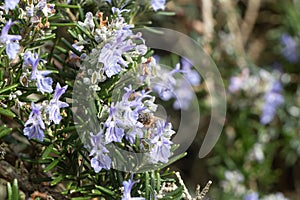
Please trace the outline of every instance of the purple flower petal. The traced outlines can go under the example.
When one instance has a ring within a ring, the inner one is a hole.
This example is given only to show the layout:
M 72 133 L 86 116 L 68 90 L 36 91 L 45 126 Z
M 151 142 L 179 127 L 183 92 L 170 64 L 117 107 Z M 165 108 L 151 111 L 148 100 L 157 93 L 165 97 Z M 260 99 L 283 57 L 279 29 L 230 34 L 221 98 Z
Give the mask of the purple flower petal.
M 13 10 L 19 3 L 20 0 L 5 0 L 4 8 L 7 9 Z
M 151 5 L 154 11 L 158 11 L 159 9 L 164 10 L 165 8 L 166 0 L 151 0 Z
M 33 139 L 34 138 L 40 141 L 43 141 L 44 137 L 44 133 L 43 129 L 45 129 L 45 125 L 42 119 L 41 112 L 40 110 L 42 106 L 36 105 L 32 102 L 31 107 L 32 105 L 32 110 L 29 116 L 29 118 L 24 125 L 25 126 L 23 130 L 24 134 L 24 135 L 28 136 L 29 139 Z
M 48 106 L 47 111 L 49 115 L 49 120 L 52 120 L 55 124 L 59 124 L 62 119 L 61 115 L 60 114 L 60 109 L 69 106 L 68 104 L 59 100 L 60 97 L 66 92 L 67 86 L 61 87 L 59 83 L 57 83 L 53 97 L 50 101 Z

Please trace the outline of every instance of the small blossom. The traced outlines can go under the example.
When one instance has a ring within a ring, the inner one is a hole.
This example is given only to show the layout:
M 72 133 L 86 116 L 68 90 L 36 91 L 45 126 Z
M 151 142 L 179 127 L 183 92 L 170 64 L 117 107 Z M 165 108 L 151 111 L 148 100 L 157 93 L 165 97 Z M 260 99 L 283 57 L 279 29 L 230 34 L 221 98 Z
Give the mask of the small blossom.
M 262 162 L 264 159 L 265 158 L 263 150 L 263 145 L 259 143 L 255 143 L 252 149 L 250 150 L 249 157 L 250 160 L 255 160 L 259 162 Z
M 25 126 L 24 131 L 23 129 L 24 135 L 28 136 L 29 139 L 33 139 L 34 138 L 40 141 L 43 141 L 44 137 L 44 133 L 45 125 L 42 119 L 41 106 L 37 105 L 35 105 L 32 101 L 31 108 L 32 106 L 32 110 L 27 121 L 24 126 Z
M 133 185 L 138 181 L 133 181 L 131 176 L 131 179 L 127 180 L 129 181 L 123 181 L 124 190 L 122 198 L 122 200 L 145 200 L 145 198 L 141 197 L 131 197 L 131 192 Z
M 267 195 L 260 199 L 263 200 L 289 200 L 289 199 L 285 197 L 282 193 L 278 192 L 279 193 Z
M 47 3 L 47 0 L 40 0 L 37 5 L 34 5 L 32 1 L 29 5 L 29 2 L 27 7 L 26 5 L 27 16 L 31 18 L 31 22 L 34 23 L 40 23 L 41 17 L 42 17 L 41 14 L 43 14 L 46 18 L 50 15 L 54 13 L 55 13 L 55 4 L 51 4 Z
M 16 58 L 16 56 L 18 53 L 20 49 L 20 47 L 19 43 L 15 42 L 11 42 L 7 44 L 6 48 L 6 52 L 9 58 L 12 59 Z
M 229 91 L 229 92 L 233 93 L 238 91 L 242 89 L 243 83 L 243 79 L 240 77 L 232 77 L 230 78 L 229 89 L 228 87 Z
M 105 148 L 105 147 L 103 143 L 103 130 L 102 131 L 101 129 L 97 135 L 95 135 L 92 133 L 90 133 L 91 138 L 90 141 L 92 149 L 90 152 L 89 156 L 93 156 L 93 158 L 91 160 L 91 165 L 96 173 L 100 172 L 103 169 L 110 169 L 111 163 L 111 158 L 106 154 L 110 152 Z
M 249 69 L 245 68 L 238 76 L 234 76 L 230 78 L 229 86 L 228 88 L 230 93 L 234 93 L 239 91 L 245 87 L 246 87 L 247 83 L 248 80 L 248 82 L 252 81 L 255 82 L 252 80 L 250 80 L 249 75 Z
M 158 11 L 159 9 L 164 10 L 165 8 L 166 0 L 151 0 L 151 5 L 154 11 Z
M 257 192 L 252 192 L 250 193 L 245 195 L 243 199 L 244 200 L 259 200 L 259 196 Z
M 128 9 L 123 9 L 119 10 L 121 9 L 114 7 L 112 7 L 112 13 L 117 15 L 118 17 L 122 17 L 122 13 L 125 12 L 130 12 L 130 10 Z
M 162 100 L 167 101 L 173 98 L 175 101 L 173 105 L 173 109 L 188 109 L 194 96 L 194 91 L 192 87 L 198 85 L 200 82 L 200 76 L 196 71 L 191 69 L 191 65 L 187 60 L 182 60 L 183 64 L 183 68 L 181 70 L 179 62 L 172 71 L 165 70 L 158 67 L 155 69 L 159 75 L 154 78 L 151 82 L 154 82 L 151 84 L 154 92 L 158 93 L 159 96 Z M 181 74 L 181 77 L 175 79 L 175 74 Z
M 176 80 L 173 76 L 173 71 L 169 72 L 171 71 L 160 70 L 159 72 L 160 76 L 157 78 L 160 80 L 156 81 L 155 82 L 155 83 L 152 89 L 153 89 L 153 91 L 157 92 L 159 96 L 162 100 L 167 101 L 174 97 L 174 92 L 176 84 Z
M 81 52 L 84 48 L 84 46 L 83 45 L 79 45 L 76 43 L 71 45 L 73 46 L 72 47 L 76 49 L 77 51 Z M 71 50 L 69 57 L 70 60 L 74 60 L 79 59 L 81 58 L 73 52 Z
M 150 161 L 153 163 L 159 163 L 157 162 L 167 163 L 169 158 L 171 155 L 171 150 L 170 152 L 172 141 L 171 143 L 170 138 L 175 132 L 170 128 L 172 128 L 171 124 L 166 122 L 163 120 L 160 120 L 156 121 L 156 127 L 152 132 L 153 135 L 151 139 L 151 143 L 154 145 L 150 152 L 149 151 Z
M 19 35 L 12 35 L 8 34 L 10 27 L 15 23 L 11 21 L 11 18 L 5 25 L 2 29 L 0 39 L 0 43 L 5 44 L 6 44 L 6 52 L 10 60 L 16 58 L 18 51 L 19 53 L 20 47 L 18 41 L 22 39 L 23 38 Z
M 182 65 L 182 72 L 187 80 L 188 81 L 189 81 L 191 85 L 196 86 L 200 84 L 200 79 L 201 81 L 200 75 L 196 72 L 198 71 L 192 70 L 192 66 L 189 60 L 185 59 L 181 59 Z
M 52 71 L 44 70 L 38 70 L 38 66 L 40 59 L 36 53 L 33 54 L 29 51 L 24 54 L 24 65 L 33 67 L 32 68 L 32 70 L 30 78 L 32 80 L 36 80 L 38 91 L 42 92 L 44 94 L 45 92 L 50 93 L 53 91 L 52 86 L 53 81 L 52 78 L 48 77 L 45 77 L 45 76 L 50 74 L 51 72 Z
M 105 139 L 106 143 L 115 142 L 121 142 L 124 135 L 124 129 L 119 127 L 119 126 L 118 122 L 120 121 L 118 118 L 119 113 L 118 106 L 114 106 L 114 104 L 112 104 L 110 109 L 110 113 L 108 118 L 105 123 L 106 130 L 105 137 L 106 135 Z
M 151 141 L 152 144 L 154 144 L 154 147 L 151 149 L 150 154 L 150 158 L 151 162 L 156 163 L 160 162 L 165 163 L 167 163 L 170 156 L 171 156 L 171 152 L 170 151 L 172 142 L 164 137 L 160 136 L 155 136 Z
M 273 83 L 273 84 L 270 90 L 266 92 L 265 97 L 265 101 L 262 112 L 261 116 L 260 121 L 262 124 L 267 124 L 272 121 L 276 113 L 277 107 L 284 103 L 284 99 L 280 92 L 282 89 L 281 83 L 277 81 L 278 82 Z
M 156 69 L 160 67 L 158 66 L 157 62 L 157 59 L 153 57 L 151 57 L 149 58 L 144 60 L 142 64 L 140 65 L 139 70 L 136 76 L 138 77 L 138 80 L 140 84 L 146 83 L 148 86 L 151 85 L 151 81 L 153 80 L 156 75 Z
M 297 43 L 289 34 L 286 33 L 282 35 L 280 40 L 282 45 L 285 47 L 282 50 L 282 54 L 288 61 L 292 63 L 296 63 L 299 59 L 299 50 L 298 52 L 299 45 Z
M 112 38 L 110 42 L 106 43 L 102 49 L 101 50 L 98 60 L 99 63 L 103 63 L 103 66 L 106 76 L 110 78 L 111 77 L 121 72 L 122 71 L 122 67 L 121 66 L 127 67 L 127 63 L 126 62 L 122 56 L 125 52 L 132 50 L 135 46 L 132 42 L 132 41 L 127 39 L 128 35 L 128 31 L 124 31 L 121 30 L 117 31 L 114 38 Z
M 26 6 L 27 16 L 30 17 L 34 17 L 34 4 L 32 3 L 30 4 L 28 5 L 30 6 Z M 37 22 L 39 20 L 37 19 L 33 20 Z
M 60 109 L 63 108 L 70 106 L 66 103 L 59 100 L 60 96 L 61 98 L 62 94 L 64 94 L 67 89 L 67 85 L 63 87 L 61 87 L 59 83 L 57 83 L 54 94 L 53 98 L 51 99 L 48 107 L 49 119 L 50 120 L 54 120 L 52 121 L 56 124 L 59 124 L 62 118 L 60 114 Z
M 7 9 L 13 10 L 19 3 L 20 0 L 5 0 L 4 8 Z
M 48 17 L 49 14 L 53 14 L 55 11 L 54 6 L 55 8 L 55 4 L 51 4 L 47 3 L 47 0 L 40 0 L 38 4 L 35 7 L 36 10 L 38 11 L 42 11 L 42 12 L 46 18 L 47 17 Z
M 135 126 L 133 128 L 129 129 L 126 133 L 126 138 L 131 144 L 135 144 L 136 138 L 142 138 L 144 134 L 143 129 L 139 127 Z
M 246 193 L 246 189 L 243 182 L 244 182 L 244 178 L 243 174 L 238 171 L 225 171 L 225 180 L 221 181 L 221 186 L 224 190 L 226 192 L 234 192 L 234 195 L 239 196 L 243 195 Z
M 192 89 L 190 84 L 185 80 L 182 80 L 178 81 L 178 86 L 175 90 L 174 92 L 175 94 L 175 99 L 176 99 L 173 104 L 173 108 L 177 110 L 180 109 L 187 110 L 189 107 L 194 96 L 194 94 L 193 89 Z
M 81 25 L 82 26 L 92 33 L 94 33 L 95 24 L 94 23 L 93 18 L 93 14 L 91 12 L 87 12 L 85 16 L 85 18 L 84 22 L 78 22 L 80 26 Z

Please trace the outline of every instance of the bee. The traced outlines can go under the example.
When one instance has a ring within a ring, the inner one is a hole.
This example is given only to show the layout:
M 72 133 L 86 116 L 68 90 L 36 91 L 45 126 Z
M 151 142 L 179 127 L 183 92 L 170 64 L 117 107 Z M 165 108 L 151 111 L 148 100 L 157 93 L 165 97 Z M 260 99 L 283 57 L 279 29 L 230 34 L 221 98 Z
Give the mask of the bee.
M 155 117 L 154 118 L 153 114 L 147 113 L 140 113 L 138 116 L 138 117 L 137 121 L 141 122 L 146 128 L 150 128 L 153 125 Z

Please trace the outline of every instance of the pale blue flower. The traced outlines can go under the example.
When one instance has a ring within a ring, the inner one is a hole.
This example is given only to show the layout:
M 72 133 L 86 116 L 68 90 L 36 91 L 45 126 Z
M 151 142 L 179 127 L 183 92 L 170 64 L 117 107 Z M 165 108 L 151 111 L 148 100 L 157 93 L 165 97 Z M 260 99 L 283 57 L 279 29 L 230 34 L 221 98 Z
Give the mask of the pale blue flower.
M 149 158 L 152 163 L 159 163 L 157 162 L 167 163 L 169 158 L 171 155 L 171 146 L 174 142 L 170 141 L 171 136 L 175 133 L 172 129 L 172 128 L 171 124 L 163 120 L 159 120 L 155 122 L 156 126 L 151 132 L 152 132 L 151 144 L 154 145 L 149 153 Z
M 130 179 L 127 181 L 123 181 L 124 190 L 122 198 L 122 200 L 145 200 L 145 198 L 141 197 L 131 197 L 131 191 L 134 184 L 138 182 L 137 181 L 133 181 L 132 179 L 134 177 L 130 177 L 132 178 Z
M 158 81 L 155 81 L 155 82 L 152 88 L 154 92 L 158 93 L 159 96 L 162 100 L 167 101 L 174 97 L 174 92 L 176 84 L 176 80 L 173 75 L 174 73 L 174 71 L 168 72 L 170 71 L 161 70 L 157 73 L 159 73 Z
M 6 48 L 6 52 L 9 58 L 9 59 L 13 59 L 17 57 L 16 56 L 18 53 L 20 49 L 20 47 L 19 43 L 15 42 L 11 42 L 7 44 Z
M 22 39 L 23 38 L 19 35 L 12 35 L 8 34 L 10 28 L 14 23 L 10 18 L 9 20 L 2 29 L 0 39 L 0 43 L 5 44 L 6 46 L 6 54 L 8 55 L 9 59 L 15 59 L 20 49 L 20 47 L 18 41 Z
M 59 83 L 57 83 L 54 94 L 53 98 L 50 100 L 47 111 L 48 111 L 49 115 L 49 120 L 52 120 L 55 124 L 59 124 L 62 118 L 60 114 L 60 109 L 63 108 L 70 106 L 66 103 L 59 100 L 59 99 L 63 93 L 64 94 L 67 89 L 68 86 L 61 87 Z
M 185 80 L 179 80 L 178 82 L 178 86 L 174 92 L 175 94 L 175 100 L 173 104 L 173 108 L 177 110 L 179 109 L 183 109 L 184 110 L 188 109 L 194 96 L 194 93 L 192 88 L 190 84 Z
M 123 9 L 119 10 L 121 9 L 114 7 L 112 7 L 112 13 L 117 15 L 118 17 L 122 17 L 122 13 L 125 12 L 130 12 L 130 10 L 128 9 Z
M 31 80 L 35 80 L 37 84 L 37 90 L 43 93 L 48 92 L 46 93 L 51 93 L 53 92 L 52 85 L 53 81 L 52 78 L 48 77 L 44 77 L 51 73 L 51 71 L 47 70 L 38 70 L 38 66 L 40 59 L 36 53 L 33 54 L 29 51 L 24 54 L 24 65 L 33 67 L 32 68 L 32 70 L 30 78 Z
M 83 45 L 79 45 L 76 43 L 71 45 L 73 46 L 71 47 L 75 48 L 78 52 L 81 52 L 84 48 L 84 46 Z M 80 59 L 81 58 L 72 51 L 70 53 L 69 59 L 72 60 Z
M 260 121 L 262 124 L 267 124 L 272 121 L 276 113 L 277 107 L 284 103 L 284 99 L 282 95 L 280 93 L 282 89 L 281 83 L 277 81 L 275 82 L 274 82 L 270 90 L 266 92 L 265 97 L 264 96 L 265 101 L 262 112 L 261 116 Z
M 40 105 L 36 105 L 32 102 L 31 104 L 32 110 L 29 116 L 29 118 L 24 125 L 25 127 L 23 131 L 24 133 L 24 135 L 28 136 L 29 139 L 33 139 L 34 138 L 40 141 L 43 141 L 44 137 L 44 133 L 45 125 L 42 119 L 41 107 Z
M 244 195 L 244 196 L 243 200 L 259 200 L 259 196 L 257 192 L 251 192 L 251 193 Z
M 131 84 L 127 89 L 125 86 L 124 90 L 127 92 L 122 96 L 121 106 L 126 110 L 126 107 L 131 107 L 129 108 L 134 109 L 138 112 L 139 112 L 145 109 L 144 106 L 143 100 L 147 99 L 151 99 L 154 97 L 150 95 L 149 96 L 150 91 L 146 92 L 144 90 L 136 92 L 133 89 L 132 91 Z
M 231 77 L 230 80 L 228 90 L 229 88 L 229 92 L 233 93 L 238 91 L 242 89 L 243 85 L 243 79 L 240 77 Z
M 250 69 L 246 68 L 242 70 L 240 74 L 236 76 L 232 76 L 230 79 L 229 85 L 228 89 L 230 93 L 234 93 L 239 91 L 243 89 L 244 89 L 245 85 L 246 82 L 250 82 L 246 80 L 249 78 L 249 70 Z
M 31 18 L 32 18 L 36 18 L 31 21 L 33 21 L 37 22 L 38 20 L 37 18 L 36 20 L 37 17 L 33 15 L 35 14 L 34 7 L 33 3 L 32 3 L 28 6 L 26 6 L 27 16 Z
M 289 34 L 285 33 L 281 36 L 280 42 L 281 40 L 281 44 L 285 47 L 282 50 L 282 54 L 288 61 L 292 63 L 296 63 L 299 59 L 299 52 L 298 50 L 299 46 L 297 42 L 297 41 L 294 40 Z
M 91 12 L 87 12 L 85 16 L 85 18 L 84 22 L 78 22 L 78 24 L 82 26 L 88 30 L 89 32 L 94 33 L 95 24 L 94 23 L 93 18 L 93 14 Z
M 184 59 L 181 59 L 182 65 L 182 72 L 184 76 L 187 80 L 188 81 L 189 81 L 191 85 L 196 86 L 200 84 L 201 77 L 200 76 L 197 71 L 192 69 L 192 65 L 190 61 L 186 59 L 182 58 Z
M 105 75 L 110 78 L 111 77 L 121 72 L 122 70 L 122 66 L 127 67 L 127 63 L 126 62 L 122 56 L 125 52 L 132 50 L 135 46 L 136 45 L 132 43 L 132 41 L 128 39 L 129 33 L 131 33 L 130 31 L 118 30 L 113 38 L 111 38 L 111 41 L 105 44 L 103 48 L 101 50 L 98 60 L 98 62 L 103 64 L 103 68 L 105 72 Z
M 128 141 L 132 144 L 135 144 L 136 138 L 142 138 L 144 134 L 143 129 L 141 127 L 135 126 L 134 127 L 130 129 L 126 132 L 126 136 L 125 136 Z
M 133 109 L 129 107 L 124 107 L 123 110 L 123 114 L 122 118 L 124 119 L 122 123 L 122 126 L 125 127 L 132 127 L 137 125 L 137 122 L 139 114 L 139 109 L 137 109 L 139 108 Z
M 125 92 L 122 96 L 122 100 L 115 103 L 112 103 L 110 109 L 110 113 L 104 125 L 106 129 L 105 134 L 105 139 L 106 143 L 115 142 L 121 142 L 124 136 L 131 143 L 135 142 L 136 137 L 141 138 L 143 137 L 143 129 L 144 125 L 139 120 L 140 114 L 147 114 L 151 115 L 151 112 L 155 112 L 157 107 L 154 103 L 155 97 L 149 95 L 150 91 L 147 92 L 143 91 L 133 91 L 130 85 L 127 89 L 125 86 Z
M 20 0 L 5 0 L 4 8 L 7 9 L 13 10 L 19 3 Z
M 151 84 L 152 86 L 152 90 L 157 93 L 162 100 L 167 101 L 171 99 L 175 99 L 173 106 L 174 109 L 188 109 L 192 100 L 194 96 L 194 91 L 192 87 L 200 84 L 200 75 L 196 71 L 191 69 L 191 65 L 187 60 L 182 60 L 183 66 L 181 70 L 179 62 L 172 71 L 161 69 L 157 69 L 157 74 L 160 75 L 153 79 Z M 181 77 L 175 78 L 176 73 L 177 75 L 181 74 Z
M 271 194 L 267 195 L 260 199 L 263 200 L 289 200 L 289 198 L 286 198 L 282 193 L 278 192 L 274 194 Z
M 197 71 L 193 70 L 192 67 L 191 63 L 187 59 L 183 59 L 181 60 L 182 64 L 182 68 L 183 69 L 179 70 L 179 64 L 177 64 L 177 69 L 175 69 L 175 72 L 179 72 L 183 74 L 183 78 L 177 80 L 176 85 L 174 92 L 174 96 L 175 100 L 173 106 L 174 109 L 181 109 L 185 110 L 188 109 L 194 96 L 194 91 L 192 87 L 192 86 L 196 86 L 200 84 L 201 77 L 200 76 Z
M 39 71 L 38 75 L 37 73 L 36 75 L 37 85 L 38 91 L 40 91 L 42 93 L 52 93 L 53 89 L 52 90 L 52 85 L 53 81 L 52 78 L 48 77 L 44 77 L 47 75 L 51 73 L 51 72 L 44 70 L 43 71 Z
M 119 123 L 118 123 L 120 120 L 118 115 L 119 115 L 118 111 L 119 113 L 118 103 L 116 107 L 112 102 L 110 109 L 110 113 L 108 118 L 105 123 L 105 127 L 107 128 L 105 134 L 105 141 L 106 143 L 115 142 L 121 142 L 124 135 L 124 129 L 119 127 Z
M 35 9 L 36 11 L 40 11 L 45 15 L 43 16 L 48 17 L 49 14 L 53 14 L 55 11 L 55 4 L 51 4 L 47 3 L 47 0 L 40 0 L 36 6 L 35 5 Z
M 171 152 L 170 151 L 172 142 L 168 139 L 162 136 L 158 136 L 160 135 L 156 136 L 151 140 L 152 145 L 153 143 L 154 145 L 150 152 L 150 161 L 153 163 L 159 163 L 157 162 L 167 163 L 170 156 L 171 156 Z
M 91 160 L 91 165 L 96 173 L 100 172 L 103 169 L 110 169 L 111 163 L 111 158 L 106 154 L 110 152 L 105 148 L 103 141 L 103 130 L 100 130 L 97 135 L 95 135 L 92 133 L 90 133 L 91 138 L 90 141 L 92 149 L 90 152 L 89 156 L 93 156 L 93 158 Z
M 151 5 L 154 11 L 157 11 L 161 9 L 162 10 L 166 9 L 165 8 L 166 0 L 151 0 Z

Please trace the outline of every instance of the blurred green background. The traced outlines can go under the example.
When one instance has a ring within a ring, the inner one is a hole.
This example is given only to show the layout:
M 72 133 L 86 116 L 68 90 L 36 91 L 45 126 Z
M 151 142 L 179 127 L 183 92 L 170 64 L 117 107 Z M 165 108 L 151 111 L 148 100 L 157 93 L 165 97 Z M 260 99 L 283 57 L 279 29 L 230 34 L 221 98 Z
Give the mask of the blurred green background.
M 225 125 L 221 136 L 217 144 L 209 155 L 201 160 L 197 155 L 209 123 L 210 115 L 206 92 L 200 92 L 199 98 L 201 113 L 201 120 L 198 134 L 186 157 L 177 163 L 174 167 L 183 173 L 184 179 L 191 190 L 199 183 L 202 187 L 210 180 L 214 181 L 209 195 L 210 199 L 248 199 L 247 194 L 254 192 L 258 194 L 261 199 L 271 199 L 280 198 L 282 193 L 290 199 L 300 199 L 300 164 L 299 160 L 300 150 L 300 69 L 299 65 L 300 13 L 300 0 L 291 1 L 253 0 L 179 0 L 167 2 L 167 10 L 175 13 L 175 16 L 168 16 L 156 15 L 153 19 L 155 26 L 165 27 L 182 32 L 190 36 L 202 45 L 206 52 L 216 64 L 222 76 L 227 92 L 227 113 Z M 275 112 L 268 123 L 261 123 L 262 114 L 272 82 L 279 82 L 283 89 L 274 94 L 282 95 L 285 102 L 276 107 L 277 96 L 269 102 L 269 106 L 274 108 Z M 239 80 L 240 88 L 235 92 L 229 91 L 233 76 Z M 205 89 L 205 79 L 201 84 Z

